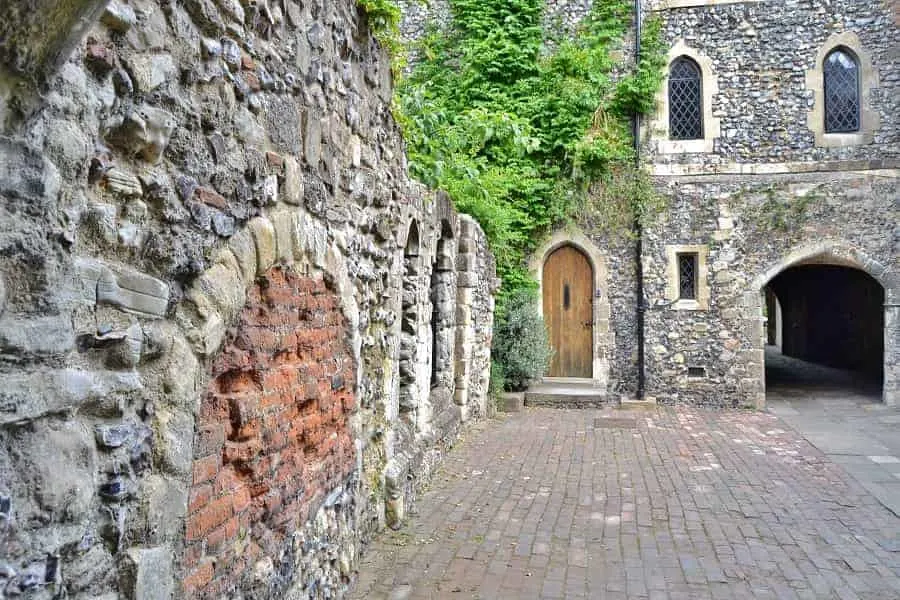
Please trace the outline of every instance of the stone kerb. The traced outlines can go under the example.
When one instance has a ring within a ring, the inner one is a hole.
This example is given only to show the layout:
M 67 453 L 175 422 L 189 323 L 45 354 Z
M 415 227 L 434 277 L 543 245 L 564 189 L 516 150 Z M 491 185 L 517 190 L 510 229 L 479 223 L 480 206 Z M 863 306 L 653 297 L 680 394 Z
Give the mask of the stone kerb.
M 890 407 L 900 404 L 900 302 L 900 275 L 894 270 L 866 254 L 863 250 L 840 241 L 827 240 L 795 248 L 774 265 L 754 279 L 744 297 L 743 308 L 747 321 L 754 324 L 751 339 L 758 342 L 752 350 L 756 357 L 752 366 L 757 377 L 741 382 L 750 402 L 759 408 L 765 406 L 765 369 L 763 351 L 765 341 L 762 324 L 763 294 L 764 287 L 781 272 L 791 267 L 807 264 L 839 265 L 858 269 L 868 274 L 881 284 L 885 293 L 885 306 L 883 402 Z

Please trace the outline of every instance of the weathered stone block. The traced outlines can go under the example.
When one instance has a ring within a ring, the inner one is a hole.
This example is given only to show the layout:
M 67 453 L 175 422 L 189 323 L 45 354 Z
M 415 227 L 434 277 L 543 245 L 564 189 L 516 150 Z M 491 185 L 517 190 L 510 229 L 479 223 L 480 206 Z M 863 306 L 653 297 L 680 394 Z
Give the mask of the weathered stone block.
M 475 270 L 477 266 L 477 258 L 475 254 L 461 253 L 457 257 L 456 262 L 458 271 L 464 271 L 469 272 Z
M 187 511 L 188 499 L 188 490 L 182 480 L 165 478 L 158 475 L 151 475 L 142 482 L 140 495 L 143 500 L 142 511 L 148 534 L 147 542 L 151 544 L 175 544 L 180 543 L 183 533 L 183 517 Z
M 174 574 L 172 550 L 166 546 L 151 548 L 130 548 L 125 553 L 120 572 L 120 587 L 129 600 L 171 600 L 174 593 Z
M 214 265 L 200 276 L 187 291 L 186 295 L 197 307 L 201 315 L 210 315 L 218 311 L 226 322 L 231 322 L 243 306 L 245 298 L 244 284 L 238 273 L 223 264 L 219 263 Z
M 174 80 L 177 76 L 177 68 L 170 54 L 137 55 L 128 60 L 128 65 L 132 79 L 136 86 L 137 91 L 145 94 L 151 92 L 168 81 Z
M 301 169 L 299 165 L 292 155 L 284 156 L 284 183 L 282 191 L 282 197 L 285 203 L 298 206 L 303 204 L 304 189 Z
M 229 241 L 229 247 L 237 260 L 243 280 L 248 283 L 254 280 L 256 276 L 258 263 L 256 245 L 252 235 L 248 229 L 240 229 Z
M 139 155 L 145 160 L 153 164 L 158 163 L 168 145 L 172 134 L 176 126 L 176 122 L 173 116 L 165 110 L 147 105 L 144 105 L 136 109 L 127 111 L 124 115 L 114 120 L 109 128 L 106 138 L 109 143 L 133 155 Z
M 293 264 L 294 260 L 293 231 L 294 220 L 293 219 L 293 211 L 287 210 L 282 210 L 268 215 L 271 221 L 275 232 L 276 248 L 276 258 L 278 262 L 287 265 Z
M 61 355 L 73 349 L 75 338 L 71 319 L 60 316 L 52 316 L 28 319 L 14 317 L 11 315 L 0 320 L 0 349 L 9 354 L 14 353 L 27 356 L 44 356 Z
M 276 256 L 276 241 L 274 228 L 268 219 L 264 217 L 258 217 L 251 220 L 248 224 L 248 229 L 252 234 L 256 250 L 257 262 L 257 274 L 262 274 L 275 262 Z
M 108 265 L 92 259 L 77 259 L 76 268 L 83 297 L 91 302 L 108 303 L 119 307 L 126 311 L 149 317 L 161 317 L 165 315 L 168 303 L 169 293 L 168 287 L 163 281 L 121 265 Z
M 457 286 L 463 288 L 474 288 L 478 286 L 479 282 L 479 276 L 477 272 L 461 272 L 457 274 Z

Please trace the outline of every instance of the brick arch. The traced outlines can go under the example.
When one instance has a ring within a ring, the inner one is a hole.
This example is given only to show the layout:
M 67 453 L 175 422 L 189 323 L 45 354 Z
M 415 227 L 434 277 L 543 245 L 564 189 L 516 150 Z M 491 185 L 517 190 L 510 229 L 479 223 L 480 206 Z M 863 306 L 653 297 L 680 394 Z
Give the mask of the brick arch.
M 764 356 L 765 334 L 763 326 L 764 287 L 782 272 L 792 267 L 806 265 L 835 265 L 857 269 L 869 275 L 883 287 L 885 292 L 885 317 L 883 401 L 887 405 L 893 406 L 900 403 L 900 366 L 897 358 L 900 353 L 900 329 L 896 328 L 900 320 L 900 309 L 897 304 L 900 297 L 900 278 L 896 272 L 857 247 L 838 241 L 824 241 L 797 247 L 755 278 L 745 299 L 745 305 L 749 307 L 749 314 L 753 322 L 752 339 L 756 342 L 752 352 L 756 355 L 749 366 L 754 372 L 759 387 L 747 389 L 751 396 L 748 400 L 760 408 L 765 405 L 765 363 Z
M 305 533 L 324 507 L 339 519 L 341 491 L 357 485 L 358 458 L 352 417 L 357 411 L 360 348 L 359 319 L 344 256 L 334 244 L 321 244 L 327 238 L 321 225 L 302 210 L 283 209 L 253 219 L 213 256 L 212 266 L 192 282 L 175 311 L 176 321 L 197 357 L 206 363 L 208 382 L 201 392 L 192 446 L 193 465 L 184 534 L 184 549 L 180 558 L 185 596 L 214 599 L 254 586 L 253 573 L 260 565 L 292 571 L 300 557 L 292 555 L 292 538 Z M 289 584 L 292 577 L 267 579 L 270 585 Z
M 185 562 L 195 568 L 185 581 L 185 592 L 215 599 L 246 582 L 258 560 L 268 557 L 277 564 L 291 544 L 290 535 L 304 524 L 331 491 L 341 486 L 356 467 L 355 449 L 348 419 L 357 409 L 353 386 L 355 366 L 347 334 L 347 321 L 340 310 L 340 299 L 321 276 L 303 276 L 288 267 L 272 266 L 249 288 L 245 305 L 221 353 L 212 361 L 211 379 L 201 400 L 194 451 L 194 466 L 185 536 Z

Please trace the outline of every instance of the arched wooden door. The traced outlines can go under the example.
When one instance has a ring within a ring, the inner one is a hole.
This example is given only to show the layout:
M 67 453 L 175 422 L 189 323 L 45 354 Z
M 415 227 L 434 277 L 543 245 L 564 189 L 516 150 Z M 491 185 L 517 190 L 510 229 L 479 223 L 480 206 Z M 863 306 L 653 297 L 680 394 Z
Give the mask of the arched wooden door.
M 552 377 L 567 377 L 592 378 L 592 350 L 593 324 L 592 293 L 593 271 L 587 257 L 574 247 L 566 245 L 554 251 L 545 262 L 542 277 L 543 303 L 543 315 L 549 331 L 550 341 L 555 353 L 552 359 L 548 375 Z

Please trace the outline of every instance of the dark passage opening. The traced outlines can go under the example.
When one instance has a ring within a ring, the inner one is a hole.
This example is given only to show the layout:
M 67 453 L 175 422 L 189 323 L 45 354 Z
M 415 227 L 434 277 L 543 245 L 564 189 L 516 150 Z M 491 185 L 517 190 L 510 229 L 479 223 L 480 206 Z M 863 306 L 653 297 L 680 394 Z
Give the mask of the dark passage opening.
M 765 291 L 768 321 L 766 363 L 766 386 L 771 390 L 780 386 L 827 387 L 851 388 L 869 393 L 880 393 L 883 377 L 884 333 L 884 289 L 873 277 L 858 269 L 833 265 L 803 265 L 786 269 L 771 281 Z

